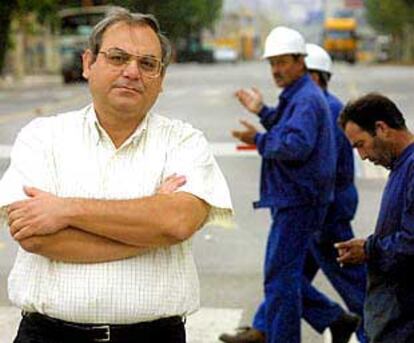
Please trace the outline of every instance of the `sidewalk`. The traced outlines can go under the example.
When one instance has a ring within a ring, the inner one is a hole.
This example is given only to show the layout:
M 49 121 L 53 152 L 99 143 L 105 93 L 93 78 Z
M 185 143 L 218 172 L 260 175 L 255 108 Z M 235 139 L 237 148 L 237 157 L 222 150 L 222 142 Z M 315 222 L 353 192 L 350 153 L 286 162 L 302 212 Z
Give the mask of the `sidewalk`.
M 18 324 L 20 320 L 20 310 L 16 308 L 12 307 L 0 306 L 0 343 L 11 343 L 16 335 L 17 329 Z
M 62 84 L 62 76 L 59 74 L 40 74 L 36 75 L 26 75 L 21 78 L 15 78 L 9 75 L 4 77 L 0 77 L 0 90 L 28 89 L 29 88 L 45 85 Z

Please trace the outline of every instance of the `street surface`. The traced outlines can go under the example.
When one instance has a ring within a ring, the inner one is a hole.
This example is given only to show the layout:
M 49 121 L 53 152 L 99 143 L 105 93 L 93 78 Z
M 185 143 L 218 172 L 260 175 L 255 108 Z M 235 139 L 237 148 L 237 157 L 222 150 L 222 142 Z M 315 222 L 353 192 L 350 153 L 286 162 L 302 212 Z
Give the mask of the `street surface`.
M 230 186 L 236 215 L 236 225 L 235 229 L 206 228 L 197 234 L 194 240 L 194 251 L 199 270 L 202 293 L 202 309 L 195 315 L 188 318 L 189 343 L 215 343 L 219 334 L 240 325 L 248 325 L 262 294 L 262 264 L 269 223 L 269 216 L 266 210 L 253 211 L 251 203 L 257 199 L 260 160 L 254 151 L 236 151 L 236 143 L 230 135 L 230 130 L 239 127 L 239 118 L 247 118 L 256 124 L 258 119 L 244 111 L 232 94 L 239 87 L 256 86 L 261 89 L 267 102 L 274 105 L 279 92 L 274 85 L 266 62 L 250 62 L 233 65 L 222 64 L 210 65 L 189 64 L 185 65 L 172 65 L 168 70 L 164 90 L 156 106 L 156 111 L 164 115 L 188 121 L 205 133 Z M 36 87 L 29 86 L 0 89 L 0 176 L 4 173 L 9 161 L 10 147 L 20 128 L 35 117 L 78 108 L 89 101 L 86 84 L 63 86 L 56 77 L 49 77 L 42 82 L 38 82 Z M 414 127 L 414 103 L 411 98 L 414 87 L 414 67 L 374 66 L 336 64 L 330 89 L 344 101 L 370 91 L 379 91 L 395 100 L 406 117 L 409 127 Z M 362 162 L 357 158 L 357 182 L 360 198 L 360 203 L 354 225 L 357 236 L 366 236 L 373 230 L 386 175 L 383 169 Z M 6 279 L 12 265 L 17 246 L 9 237 L 4 229 L 0 234 L 0 307 L 0 343 L 10 343 L 18 317 L 18 311 L 11 306 L 7 299 Z M 304 322 L 302 341 L 306 343 L 328 342 L 327 338 L 316 333 Z M 338 301 L 337 296 L 322 274 L 318 274 L 316 284 Z

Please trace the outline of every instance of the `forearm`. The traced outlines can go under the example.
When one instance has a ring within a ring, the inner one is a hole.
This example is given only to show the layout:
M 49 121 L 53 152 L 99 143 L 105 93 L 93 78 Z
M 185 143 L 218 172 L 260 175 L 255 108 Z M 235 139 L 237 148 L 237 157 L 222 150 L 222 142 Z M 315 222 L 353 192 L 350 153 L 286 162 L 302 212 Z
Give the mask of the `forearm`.
M 204 222 L 208 214 L 209 206 L 198 198 L 186 193 L 176 193 L 168 195 L 162 194 L 137 199 L 123 200 L 68 199 L 69 218 L 68 219 L 69 225 L 94 234 L 127 244 L 143 247 L 149 247 L 166 246 L 178 243 L 190 237 Z
M 265 158 L 270 159 L 276 159 L 282 161 L 290 161 L 301 162 L 307 160 L 314 147 L 314 142 L 306 139 L 300 132 L 290 133 L 278 130 L 275 128 L 272 130 L 255 136 L 255 141 L 259 154 Z
M 407 261 L 411 261 L 414 256 L 414 249 L 412 246 L 412 242 L 414 239 L 414 234 L 408 230 L 404 230 L 396 232 L 384 237 L 381 237 L 374 234 L 369 237 L 366 244 L 365 249 L 367 253 L 369 263 L 375 266 L 384 272 L 398 272 L 398 270 L 406 265 Z
M 270 107 L 264 104 L 263 105 L 260 110 L 257 114 L 259 116 L 260 120 L 261 123 L 266 130 L 270 130 L 274 124 L 275 123 L 276 115 L 276 108 L 274 107 Z
M 150 250 L 147 248 L 141 248 L 125 244 L 92 234 L 73 228 L 68 228 L 49 235 L 34 236 L 19 242 L 22 248 L 29 252 L 36 254 L 41 255 L 50 259 L 70 263 L 96 263 L 114 261 L 128 258 L 142 254 Z

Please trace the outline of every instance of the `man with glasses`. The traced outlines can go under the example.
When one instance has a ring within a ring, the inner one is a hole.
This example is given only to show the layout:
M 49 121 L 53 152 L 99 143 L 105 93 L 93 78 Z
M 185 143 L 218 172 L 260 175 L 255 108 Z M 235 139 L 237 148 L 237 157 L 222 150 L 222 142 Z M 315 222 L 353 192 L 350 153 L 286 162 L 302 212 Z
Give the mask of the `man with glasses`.
M 20 246 L 15 264 L 9 278 L 9 295 L 12 302 L 22 309 L 23 316 L 15 343 L 100 342 L 180 343 L 185 341 L 183 318 L 199 307 L 199 286 L 191 249 L 191 236 L 205 224 L 230 225 L 232 214 L 230 197 L 225 180 L 212 155 L 202 133 L 181 121 L 169 119 L 149 112 L 160 92 L 171 52 L 169 42 L 161 33 L 154 17 L 117 9 L 95 26 L 89 41 L 89 47 L 83 55 L 83 75 L 88 81 L 94 103 L 80 110 L 35 120 L 22 129 L 17 138 L 11 156 L 11 165 L 0 182 L 0 203 L 12 236 Z

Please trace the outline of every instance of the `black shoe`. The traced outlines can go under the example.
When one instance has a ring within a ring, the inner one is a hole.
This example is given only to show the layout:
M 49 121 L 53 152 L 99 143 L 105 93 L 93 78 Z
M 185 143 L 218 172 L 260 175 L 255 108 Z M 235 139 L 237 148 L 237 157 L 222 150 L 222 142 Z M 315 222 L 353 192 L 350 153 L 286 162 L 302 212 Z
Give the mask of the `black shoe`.
M 233 335 L 224 333 L 225 334 L 220 335 L 219 338 L 222 342 L 229 343 L 265 343 L 265 335 L 261 332 L 251 327 L 241 327 L 237 329 L 237 333 Z
M 335 321 L 329 326 L 331 333 L 332 339 L 332 343 L 348 343 L 353 333 L 357 330 L 359 326 L 361 321 L 360 317 L 354 314 L 349 312 L 345 312 Z

